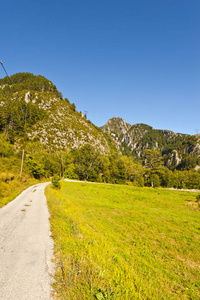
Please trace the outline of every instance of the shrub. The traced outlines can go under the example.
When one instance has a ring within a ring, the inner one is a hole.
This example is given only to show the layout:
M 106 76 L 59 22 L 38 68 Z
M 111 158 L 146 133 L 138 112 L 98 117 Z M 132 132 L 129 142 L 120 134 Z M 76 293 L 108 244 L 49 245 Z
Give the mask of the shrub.
M 197 201 L 200 206 L 200 194 L 196 196 L 196 203 Z
M 9 185 L 4 182 L 0 182 L 0 197 L 3 197 L 7 195 L 9 191 Z
M 12 173 L 10 173 L 6 172 L 8 173 L 2 172 L 4 173 L 0 173 L 0 181 L 7 182 L 8 182 L 14 179 L 15 177 L 16 176 Z
M 144 178 L 141 176 L 139 176 L 137 180 L 137 186 L 139 187 L 143 187 L 144 185 Z
M 56 175 L 52 178 L 52 182 L 53 188 L 61 189 L 59 188 L 61 188 L 60 181 L 60 177 L 57 175 Z

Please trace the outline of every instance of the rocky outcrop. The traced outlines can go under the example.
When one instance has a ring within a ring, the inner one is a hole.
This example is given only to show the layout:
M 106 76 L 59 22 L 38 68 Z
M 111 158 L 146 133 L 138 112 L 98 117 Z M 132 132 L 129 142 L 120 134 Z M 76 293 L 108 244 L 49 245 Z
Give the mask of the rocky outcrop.
M 30 102 L 31 94 L 29 90 L 25 95 L 25 102 L 28 104 Z
M 171 157 L 172 158 L 168 158 L 166 162 L 166 166 L 169 167 L 173 166 L 173 168 L 176 168 L 179 164 L 180 162 L 181 164 L 181 160 L 182 160 L 180 156 L 179 158 L 179 154 L 177 150 L 172 150 Z
M 195 146 L 192 150 L 192 153 L 196 156 L 200 157 L 200 138 L 199 138 Z

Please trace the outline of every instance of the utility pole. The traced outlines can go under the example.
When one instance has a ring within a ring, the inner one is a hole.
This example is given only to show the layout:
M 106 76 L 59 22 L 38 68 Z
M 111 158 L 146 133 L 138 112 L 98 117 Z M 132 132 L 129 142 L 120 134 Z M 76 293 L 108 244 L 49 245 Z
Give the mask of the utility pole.
M 87 115 L 88 111 L 84 110 L 85 116 L 86 120 L 87 119 Z
M 61 172 L 63 179 L 64 177 L 64 168 L 63 159 L 63 155 L 61 153 Z
M 23 168 L 24 154 L 24 148 L 22 151 L 22 159 L 21 164 L 20 177 L 21 179 Z

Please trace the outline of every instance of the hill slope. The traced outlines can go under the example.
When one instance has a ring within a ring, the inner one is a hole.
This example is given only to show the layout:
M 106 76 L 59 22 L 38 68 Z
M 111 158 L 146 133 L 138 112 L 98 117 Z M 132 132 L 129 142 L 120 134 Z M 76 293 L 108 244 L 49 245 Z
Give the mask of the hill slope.
M 82 113 L 78 113 L 74 104 L 71 104 L 68 99 L 63 99 L 61 94 L 56 88 L 53 83 L 42 76 L 35 76 L 29 73 L 19 73 L 11 76 L 11 83 L 8 77 L 0 80 L 0 131 L 6 133 L 12 143 L 17 144 L 22 144 L 26 141 L 39 141 L 47 146 L 50 150 L 78 148 L 88 143 L 93 146 L 97 147 L 102 154 L 108 154 L 110 150 L 105 134 L 84 117 Z

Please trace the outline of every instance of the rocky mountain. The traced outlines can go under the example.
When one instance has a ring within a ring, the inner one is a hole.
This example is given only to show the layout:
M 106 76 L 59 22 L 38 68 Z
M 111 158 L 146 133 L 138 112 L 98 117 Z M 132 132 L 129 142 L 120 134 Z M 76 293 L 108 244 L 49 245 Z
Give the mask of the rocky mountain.
M 114 117 L 109 120 L 101 129 L 110 135 L 116 144 L 119 151 L 124 154 L 134 154 L 141 158 L 144 150 L 149 149 L 154 149 L 159 151 L 162 155 L 164 159 L 165 165 L 170 168 L 185 168 L 187 164 L 189 169 L 191 167 L 198 167 L 198 164 L 200 164 L 200 138 L 196 136 L 192 136 L 184 134 L 179 133 L 175 133 L 171 131 L 167 130 L 158 130 L 154 129 L 150 126 L 145 124 L 137 124 L 133 125 L 126 123 L 123 119 L 118 117 Z
M 87 143 L 99 149 L 102 154 L 110 154 L 109 138 L 106 134 L 84 117 L 82 113 L 77 111 L 75 105 L 70 103 L 68 99 L 63 99 L 62 95 L 56 88 L 53 83 L 42 76 L 35 76 L 29 73 L 19 73 L 9 77 L 0 80 L 0 132 L 4 132 L 12 143 L 16 145 L 21 145 L 25 143 L 39 141 L 51 150 L 55 150 L 59 149 L 68 150 L 81 147 Z
M 101 128 L 99 128 L 86 119 L 82 112 L 77 112 L 75 104 L 70 102 L 66 97 L 64 100 L 62 95 L 51 81 L 40 75 L 36 76 L 30 73 L 20 73 L 0 79 L 0 134 L 4 133 L 8 141 L 13 144 L 16 149 L 29 144 L 39 143 L 45 146 L 50 153 L 59 150 L 69 150 L 80 148 L 88 143 L 102 153 L 106 155 L 117 149 L 121 153 L 127 155 L 134 155 L 140 159 L 146 149 L 151 149 L 158 150 L 164 158 L 165 166 L 171 169 L 181 169 L 179 170 L 199 168 L 200 162 L 200 137 L 177 133 L 167 130 L 157 130 L 146 124 L 138 124 L 132 125 L 127 123 L 121 118 L 112 118 Z

